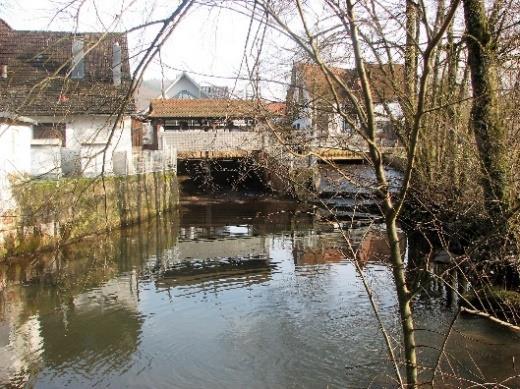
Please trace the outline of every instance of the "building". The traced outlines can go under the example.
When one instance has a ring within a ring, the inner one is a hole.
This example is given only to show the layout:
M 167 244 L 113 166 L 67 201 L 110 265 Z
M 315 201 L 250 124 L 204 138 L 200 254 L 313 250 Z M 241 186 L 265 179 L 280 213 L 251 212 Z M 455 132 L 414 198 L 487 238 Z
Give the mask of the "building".
M 306 134 L 317 142 L 321 142 L 342 135 L 355 136 L 354 130 L 339 114 L 337 97 L 344 111 L 353 112 L 351 103 L 344 89 L 337 82 L 331 81 L 335 89 L 332 89 L 321 69 L 318 65 L 298 63 L 293 66 L 290 86 L 287 93 L 287 105 L 292 127 Z M 391 120 L 402 116 L 398 100 L 398 91 L 403 89 L 403 65 L 383 65 L 367 64 L 368 75 L 372 85 L 379 139 L 394 144 L 396 139 Z M 331 68 L 331 70 L 361 102 L 360 89 L 360 82 L 356 69 Z
M 31 144 L 33 132 L 33 126 L 37 124 L 34 120 L 5 112 L 0 112 L 0 230 L 2 229 L 4 215 L 9 211 L 14 208 L 15 205 L 11 190 L 11 178 L 18 177 L 30 174 L 31 170 Z
M 158 149 L 170 147 L 174 148 L 179 152 L 225 151 L 231 153 L 238 151 L 249 151 L 262 149 L 262 144 L 259 123 L 268 116 L 273 114 L 270 110 L 271 105 L 257 100 L 221 99 L 155 99 L 151 101 L 148 117 L 150 121 L 149 132 L 146 137 L 150 149 Z
M 228 87 L 208 85 L 204 86 L 199 85 L 196 81 L 185 72 L 182 72 L 165 90 L 163 95 L 157 97 L 161 97 L 175 99 L 229 99 L 230 95 Z
M 58 176 L 69 173 L 80 173 L 90 176 L 112 171 L 112 153 L 119 151 L 132 152 L 130 113 L 134 110 L 132 97 L 129 91 L 131 84 L 127 39 L 125 33 L 84 33 L 14 30 L 4 21 L 0 20 L 0 111 L 28 118 L 34 122 L 30 151 L 31 173 L 36 176 Z

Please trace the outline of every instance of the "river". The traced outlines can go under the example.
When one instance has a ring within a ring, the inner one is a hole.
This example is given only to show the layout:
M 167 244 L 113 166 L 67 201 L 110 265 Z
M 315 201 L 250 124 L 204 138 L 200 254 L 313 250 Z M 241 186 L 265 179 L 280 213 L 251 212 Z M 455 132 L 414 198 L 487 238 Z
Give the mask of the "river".
M 384 235 L 380 226 L 359 226 L 351 231 L 350 248 L 334 225 L 319 218 L 311 208 L 300 208 L 292 202 L 257 197 L 243 200 L 191 199 L 184 201 L 178 214 L 152 220 L 139 226 L 83 240 L 60 250 L 0 267 L 0 386 L 50 388 L 126 387 L 181 388 L 324 388 L 393 387 L 392 370 L 378 325 L 352 258 L 357 257 L 375 297 L 384 324 L 391 336 L 398 337 L 397 305 Z M 446 344 L 437 379 L 439 386 L 469 387 L 472 382 L 497 382 L 515 375 L 514 356 L 520 356 L 520 336 L 485 320 L 461 315 L 456 321 Z M 414 305 L 414 313 L 418 329 L 422 379 L 429 380 L 443 341 L 443 334 L 456 313 L 456 297 L 434 278 L 420 285 Z M 510 379 L 503 382 L 506 387 L 520 386 L 520 380 Z M 411 246 L 403 236 L 404 248 Z M 433 265 L 432 272 L 444 270 Z

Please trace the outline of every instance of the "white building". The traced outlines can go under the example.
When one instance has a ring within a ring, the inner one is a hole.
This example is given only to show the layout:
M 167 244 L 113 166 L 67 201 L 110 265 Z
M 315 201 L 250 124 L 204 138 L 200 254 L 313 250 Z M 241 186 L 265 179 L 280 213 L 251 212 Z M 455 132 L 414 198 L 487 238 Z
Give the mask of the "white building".
M 31 145 L 33 126 L 36 122 L 30 118 L 22 117 L 5 112 L 0 112 L 0 217 L 13 208 L 15 204 L 12 196 L 10 180 L 17 176 L 21 176 L 30 174 L 31 168 Z
M 205 85 L 201 86 L 191 77 L 186 72 L 182 72 L 163 92 L 164 96 L 157 96 L 158 98 L 162 97 L 176 99 L 229 99 L 229 88 L 222 86 Z
M 134 111 L 133 97 L 128 93 L 131 81 L 126 34 L 119 33 L 77 33 L 42 31 L 15 31 L 6 23 L 0 20 L 0 111 L 8 111 L 16 115 L 29 118 L 34 122 L 30 151 L 30 173 L 35 176 L 60 176 L 64 174 L 80 174 L 91 176 L 112 172 L 112 156 L 114 152 L 125 152 L 130 156 L 132 149 L 132 142 L 130 113 Z

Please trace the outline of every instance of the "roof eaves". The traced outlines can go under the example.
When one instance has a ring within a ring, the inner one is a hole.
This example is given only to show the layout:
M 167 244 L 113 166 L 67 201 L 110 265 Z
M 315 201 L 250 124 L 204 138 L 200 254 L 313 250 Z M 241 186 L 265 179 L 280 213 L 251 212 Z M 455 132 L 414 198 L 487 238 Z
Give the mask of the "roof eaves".
M 198 89 L 201 95 L 201 98 L 208 98 L 208 96 L 203 92 L 202 91 L 200 86 L 185 70 L 164 90 L 163 94 L 166 95 L 172 89 L 174 85 L 178 83 L 182 78 L 186 78 L 190 82 Z M 159 100 L 162 96 L 162 94 L 157 97 Z
M 0 111 L 0 118 L 5 119 L 32 124 L 37 126 L 38 122 L 30 118 L 7 112 L 3 111 Z

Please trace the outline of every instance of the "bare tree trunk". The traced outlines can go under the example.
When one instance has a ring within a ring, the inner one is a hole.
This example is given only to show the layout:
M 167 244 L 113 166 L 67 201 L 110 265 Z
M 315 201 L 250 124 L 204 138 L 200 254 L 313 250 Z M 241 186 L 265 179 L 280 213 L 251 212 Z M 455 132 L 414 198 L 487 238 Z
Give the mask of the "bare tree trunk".
M 406 39 L 404 59 L 405 85 L 405 97 L 406 101 L 404 105 L 405 121 L 405 129 L 407 138 L 410 135 L 413 124 L 414 111 L 416 107 L 417 81 L 417 72 L 418 54 L 416 38 L 417 34 L 417 21 L 418 17 L 417 6 L 413 0 L 406 0 Z
M 471 124 L 477 144 L 484 176 L 482 185 L 484 192 L 486 208 L 494 223 L 503 223 L 510 206 L 509 201 L 509 192 L 507 172 L 507 151 L 505 146 L 507 133 L 500 118 L 498 99 L 498 81 L 496 65 L 496 41 L 492 35 L 483 0 L 463 0 L 464 12 L 467 34 L 468 60 L 471 72 L 471 78 L 473 93 L 473 103 L 471 113 Z
M 368 142 L 370 157 L 374 165 L 375 173 L 384 198 L 385 221 L 387 234 L 391 250 L 391 257 L 393 273 L 396 286 L 403 337 L 404 351 L 406 363 L 407 386 L 415 389 L 418 385 L 418 375 L 414 324 L 411 306 L 411 296 L 407 286 L 404 263 L 401 252 L 400 243 L 396 222 L 397 212 L 392 200 L 384 170 L 381 153 L 375 142 L 376 122 L 375 124 L 374 106 L 368 77 L 366 72 L 359 41 L 357 23 L 354 12 L 354 7 L 351 0 L 347 0 L 347 13 L 353 49 L 356 62 L 356 68 L 360 79 L 362 92 L 365 108 L 367 112 L 366 136 L 372 142 Z
M 401 323 L 403 334 L 403 342 L 406 365 L 407 383 L 409 388 L 415 388 L 418 384 L 418 374 L 414 323 L 411 305 L 411 294 L 408 288 L 405 273 L 405 267 L 401 252 L 399 237 L 395 218 L 386 219 L 386 230 L 391 250 L 392 266 L 393 274 L 397 293 Z

